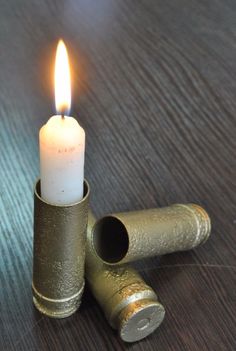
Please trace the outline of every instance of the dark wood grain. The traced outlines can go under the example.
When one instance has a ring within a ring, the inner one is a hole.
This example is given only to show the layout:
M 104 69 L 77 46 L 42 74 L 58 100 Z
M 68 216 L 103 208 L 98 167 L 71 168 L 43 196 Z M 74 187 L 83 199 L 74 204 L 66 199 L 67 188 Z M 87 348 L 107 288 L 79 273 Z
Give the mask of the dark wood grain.
M 2 0 L 0 14 L 0 213 L 0 350 L 145 350 L 177 351 L 236 350 L 236 276 L 236 247 L 235 243 L 236 219 L 236 163 L 235 159 L 236 141 L 236 3 L 232 0 L 164 0 L 146 0 L 122 1 L 108 0 L 30 1 Z M 124 344 L 109 326 L 90 292 L 86 290 L 81 309 L 73 317 L 63 320 L 51 320 L 40 315 L 33 307 L 31 289 L 32 261 L 32 227 L 33 185 L 38 175 L 38 130 L 54 112 L 53 103 L 52 67 L 56 42 L 62 36 L 68 44 L 74 68 L 74 82 L 73 113 L 87 132 L 86 173 L 92 189 L 92 207 L 97 216 L 110 212 L 154 207 L 179 202 L 197 202 L 208 210 L 213 222 L 212 236 L 206 245 L 191 252 L 175 254 L 138 263 L 137 266 L 156 291 L 167 311 L 165 321 L 159 329 L 145 340 L 131 345 Z

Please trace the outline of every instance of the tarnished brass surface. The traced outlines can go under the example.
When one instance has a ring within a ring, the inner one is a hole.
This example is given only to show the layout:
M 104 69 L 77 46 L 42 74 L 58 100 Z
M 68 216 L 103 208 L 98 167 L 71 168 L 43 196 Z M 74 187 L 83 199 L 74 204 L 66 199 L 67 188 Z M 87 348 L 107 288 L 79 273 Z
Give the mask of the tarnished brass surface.
M 127 342 L 133 342 L 144 338 L 154 331 L 161 323 L 164 317 L 165 313 L 164 307 L 157 301 L 157 296 L 151 287 L 147 285 L 139 274 L 129 266 L 125 265 L 117 267 L 104 264 L 95 254 L 91 245 L 92 234 L 92 228 L 95 223 L 95 219 L 89 210 L 89 216 L 87 232 L 86 263 L 86 278 L 93 293 L 96 299 L 102 308 L 109 323 L 113 328 L 118 330 L 121 338 Z
M 210 218 L 205 210 L 199 206 L 194 204 L 178 204 L 167 207 L 133 212 L 119 213 L 106 216 L 99 220 L 94 227 L 92 233 L 92 245 L 97 255 L 107 264 L 121 264 L 145 258 L 169 253 L 179 251 L 189 250 L 205 242 L 209 238 L 211 227 Z
M 35 188 L 34 199 L 34 241 L 33 264 L 33 281 L 32 285 L 33 293 L 33 302 L 38 310 L 50 317 L 59 318 L 64 318 L 74 313 L 78 308 L 80 304 L 84 286 L 85 251 L 86 243 L 86 234 L 88 210 L 89 186 L 85 180 L 84 185 L 84 197 L 80 202 L 66 206 L 58 206 L 45 202 L 40 196 L 40 181 L 38 181 Z

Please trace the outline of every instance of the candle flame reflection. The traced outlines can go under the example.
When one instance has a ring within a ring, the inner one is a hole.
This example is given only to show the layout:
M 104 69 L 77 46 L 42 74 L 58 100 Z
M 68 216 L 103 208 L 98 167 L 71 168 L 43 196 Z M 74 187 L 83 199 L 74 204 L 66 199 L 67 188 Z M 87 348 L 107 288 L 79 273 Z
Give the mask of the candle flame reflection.
M 67 50 L 65 45 L 63 41 L 59 40 L 56 53 L 55 68 L 54 76 L 55 88 L 55 103 L 57 112 L 63 116 L 70 111 L 71 104 L 71 82 L 70 73 L 69 60 Z

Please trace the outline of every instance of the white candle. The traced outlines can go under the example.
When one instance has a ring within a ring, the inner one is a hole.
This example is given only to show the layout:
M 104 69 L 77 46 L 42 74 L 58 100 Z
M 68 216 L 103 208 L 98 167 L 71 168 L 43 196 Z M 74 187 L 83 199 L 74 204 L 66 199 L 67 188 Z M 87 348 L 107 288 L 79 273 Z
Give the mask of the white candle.
M 55 70 L 55 91 L 56 105 L 57 109 L 60 114 L 50 118 L 48 122 L 41 128 L 39 136 L 40 150 L 40 167 L 41 189 L 41 196 L 46 201 L 58 205 L 68 205 L 80 201 L 83 197 L 84 165 L 85 139 L 85 133 L 83 129 L 73 117 L 64 116 L 65 112 L 69 110 L 71 97 L 70 86 L 70 79 L 68 57 L 64 43 L 61 40 L 58 45 L 57 52 Z

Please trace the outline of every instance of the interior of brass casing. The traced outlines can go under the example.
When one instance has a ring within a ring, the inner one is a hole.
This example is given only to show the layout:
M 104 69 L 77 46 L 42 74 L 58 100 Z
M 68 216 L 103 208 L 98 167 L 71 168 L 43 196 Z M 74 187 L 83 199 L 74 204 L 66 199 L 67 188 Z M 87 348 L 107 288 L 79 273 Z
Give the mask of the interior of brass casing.
M 121 264 L 153 256 L 192 249 L 206 241 L 210 235 L 211 227 L 210 219 L 206 211 L 200 206 L 193 204 L 177 204 L 168 207 L 138 211 L 113 214 L 104 217 L 97 221 L 92 232 L 92 242 L 93 248 L 97 255 L 105 263 L 112 265 Z
M 36 184 L 34 195 L 34 237 L 33 260 L 33 280 L 32 285 L 34 305 L 40 312 L 50 317 L 57 318 L 63 318 L 71 315 L 77 310 L 80 304 L 84 286 L 85 255 L 86 245 L 86 235 L 88 211 L 89 189 L 89 184 L 84 180 L 84 198 L 79 202 L 74 204 L 62 206 L 48 203 L 43 200 L 40 195 L 40 180 Z
M 127 265 L 117 267 L 104 264 L 95 254 L 91 245 L 92 233 L 92 229 L 95 223 L 95 218 L 89 210 L 87 233 L 86 262 L 86 278 L 93 294 L 100 305 L 109 323 L 113 328 L 118 330 L 121 339 L 127 342 L 134 342 L 142 339 L 150 334 L 160 325 L 163 320 L 165 313 L 164 307 L 157 301 L 157 296 L 151 287 L 146 284 L 142 278 L 134 269 Z

